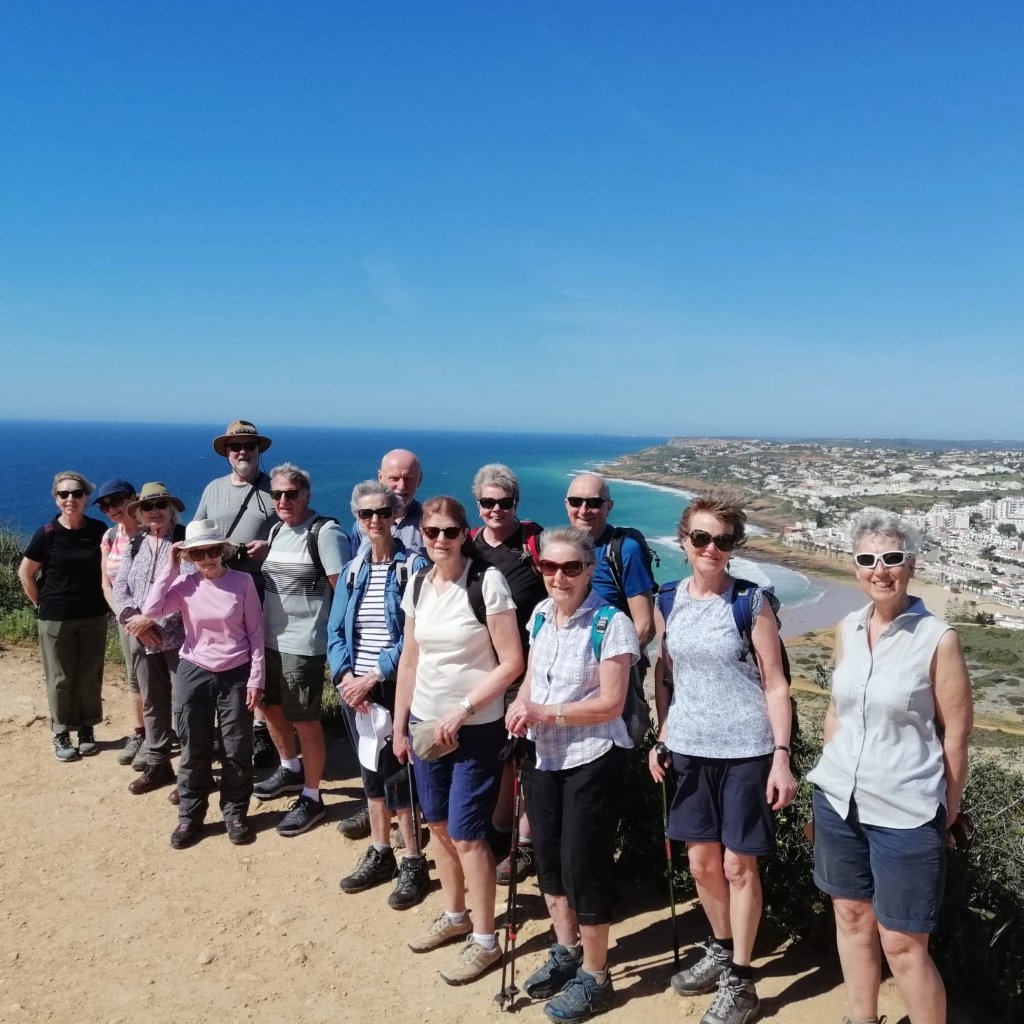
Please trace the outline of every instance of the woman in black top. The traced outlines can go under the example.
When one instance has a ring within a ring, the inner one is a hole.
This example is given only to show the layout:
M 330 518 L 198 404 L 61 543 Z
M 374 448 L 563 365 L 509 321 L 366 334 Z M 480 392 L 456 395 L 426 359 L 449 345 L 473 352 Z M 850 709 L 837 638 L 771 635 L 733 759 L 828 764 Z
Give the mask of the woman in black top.
M 100 579 L 101 541 L 106 529 L 105 524 L 84 514 L 93 485 L 78 472 L 64 471 L 55 476 L 52 491 L 59 514 L 33 534 L 19 567 L 19 578 L 26 596 L 38 612 L 38 632 L 47 688 L 55 757 L 64 762 L 99 753 L 94 733 L 94 726 L 102 720 L 101 692 L 108 610 Z M 75 748 L 69 733 L 76 729 L 79 743 Z

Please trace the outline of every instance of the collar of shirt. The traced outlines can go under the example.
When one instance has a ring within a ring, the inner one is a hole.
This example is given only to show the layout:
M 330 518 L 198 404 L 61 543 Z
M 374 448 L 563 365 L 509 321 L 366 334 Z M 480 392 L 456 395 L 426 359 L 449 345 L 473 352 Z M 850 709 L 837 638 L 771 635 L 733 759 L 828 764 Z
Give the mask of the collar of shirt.
M 883 637 L 887 636 L 899 629 L 904 628 L 909 625 L 910 620 L 926 616 L 930 614 L 925 607 L 921 598 L 914 597 L 905 611 L 896 617 L 886 628 L 881 635 Z M 874 608 L 873 603 L 867 605 L 861 612 L 857 625 L 857 630 L 867 630 Z
M 580 606 L 570 617 L 566 624 L 567 627 L 575 624 L 589 612 L 603 607 L 606 603 L 601 596 L 592 590 Z M 541 608 L 540 612 L 546 621 L 555 624 L 556 608 L 550 597 L 545 603 L 546 607 Z

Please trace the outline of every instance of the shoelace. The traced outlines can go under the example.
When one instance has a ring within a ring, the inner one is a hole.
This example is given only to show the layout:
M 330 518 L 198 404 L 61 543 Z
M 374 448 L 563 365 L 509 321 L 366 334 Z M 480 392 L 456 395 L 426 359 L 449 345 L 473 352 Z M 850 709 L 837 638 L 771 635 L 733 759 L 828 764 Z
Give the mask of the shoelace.
M 738 986 L 731 985 L 726 981 L 727 975 L 722 975 L 715 999 L 710 1010 L 710 1015 L 724 1016 L 726 1012 L 734 1006 Z

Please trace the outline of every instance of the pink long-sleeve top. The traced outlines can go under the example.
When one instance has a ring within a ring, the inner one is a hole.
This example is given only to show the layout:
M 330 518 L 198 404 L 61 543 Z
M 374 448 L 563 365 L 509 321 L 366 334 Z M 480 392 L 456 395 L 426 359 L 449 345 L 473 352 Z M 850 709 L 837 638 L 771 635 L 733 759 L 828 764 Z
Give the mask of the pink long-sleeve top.
M 251 660 L 248 688 L 264 689 L 264 645 L 262 611 L 255 585 L 249 574 L 229 569 L 217 579 L 207 579 L 198 573 L 183 577 L 177 575 L 177 567 L 167 561 L 160 569 L 142 605 L 142 614 L 154 618 L 181 612 L 186 637 L 180 651 L 181 656 L 211 672 L 227 671 Z

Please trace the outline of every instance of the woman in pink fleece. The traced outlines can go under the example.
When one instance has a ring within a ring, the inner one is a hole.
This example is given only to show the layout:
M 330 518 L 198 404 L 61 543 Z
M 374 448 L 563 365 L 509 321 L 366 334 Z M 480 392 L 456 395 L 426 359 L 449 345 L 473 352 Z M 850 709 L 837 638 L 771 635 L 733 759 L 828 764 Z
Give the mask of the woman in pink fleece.
M 178 769 L 179 823 L 169 839 L 173 849 L 185 849 L 199 840 L 213 782 L 212 768 L 215 728 L 219 721 L 224 753 L 221 761 L 220 804 L 229 840 L 237 845 L 251 842 L 256 837 L 246 818 L 252 791 L 252 740 L 253 710 L 262 698 L 264 686 L 263 626 L 261 605 L 251 575 L 224 566 L 235 546 L 226 540 L 215 521 L 204 519 L 187 524 L 185 540 L 172 546 L 168 561 L 162 566 L 144 602 L 141 613 L 154 618 L 181 612 L 185 633 L 174 689 L 174 704 L 180 711 L 181 756 Z M 178 563 L 183 557 L 194 562 L 197 572 L 188 576 L 178 576 Z

